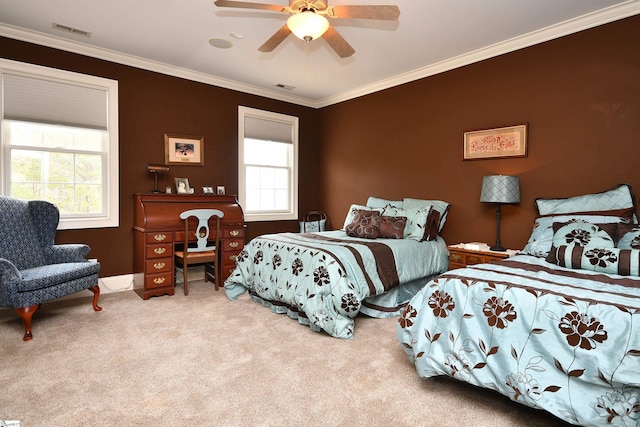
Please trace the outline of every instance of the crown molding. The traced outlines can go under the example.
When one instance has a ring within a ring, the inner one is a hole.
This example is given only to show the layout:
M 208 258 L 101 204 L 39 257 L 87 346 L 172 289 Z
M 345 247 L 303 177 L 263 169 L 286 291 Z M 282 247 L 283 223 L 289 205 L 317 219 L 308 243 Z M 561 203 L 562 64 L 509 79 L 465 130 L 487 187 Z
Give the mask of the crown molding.
M 152 60 L 67 39 L 6 24 L 0 23 L 0 35 L 5 37 L 40 45 L 129 66 L 202 83 L 291 103 L 314 108 L 318 108 L 316 101 L 281 93 L 275 90 L 271 90 L 187 69 Z
M 323 99 L 317 102 L 319 108 L 331 105 L 359 97 L 441 73 L 494 57 L 575 33 L 639 14 L 640 14 L 640 0 L 631 0 L 630 1 L 582 16 L 489 46 L 399 75 L 334 96 Z
M 319 100 L 295 96 L 203 73 L 174 66 L 159 62 L 50 35 L 0 23 L 0 36 L 6 37 L 113 62 L 146 70 L 272 99 L 317 109 L 335 104 L 448 71 L 457 68 L 507 53 L 635 15 L 640 14 L 640 0 L 630 0 L 618 5 L 585 15 L 455 57 L 339 94 Z

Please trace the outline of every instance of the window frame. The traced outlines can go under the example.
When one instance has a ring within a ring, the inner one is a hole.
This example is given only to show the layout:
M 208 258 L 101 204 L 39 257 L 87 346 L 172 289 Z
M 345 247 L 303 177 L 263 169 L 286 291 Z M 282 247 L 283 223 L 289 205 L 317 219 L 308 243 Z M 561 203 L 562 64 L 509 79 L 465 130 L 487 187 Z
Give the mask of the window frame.
M 106 159 L 102 196 L 105 203 L 103 214 L 74 214 L 66 216 L 61 213 L 58 230 L 119 227 L 119 178 L 118 101 L 118 82 L 114 80 L 73 72 L 0 58 L 0 80 L 3 79 L 5 74 L 17 74 L 47 80 L 57 81 L 76 86 L 82 86 L 100 89 L 106 91 L 107 103 L 107 145 L 104 152 Z M 9 196 L 11 177 L 11 146 L 4 141 L 4 131 L 5 123 L 3 105 L 0 105 L 0 194 Z M 3 85 L 0 81 L 0 99 L 3 99 Z
M 238 106 L 238 200 L 244 211 L 244 222 L 265 221 L 298 220 L 298 177 L 299 119 L 298 117 L 242 106 Z M 287 124 L 292 127 L 292 146 L 291 173 L 289 185 L 290 209 L 287 211 L 273 211 L 255 212 L 247 211 L 246 194 L 246 165 L 244 161 L 245 145 L 245 120 L 247 117 Z

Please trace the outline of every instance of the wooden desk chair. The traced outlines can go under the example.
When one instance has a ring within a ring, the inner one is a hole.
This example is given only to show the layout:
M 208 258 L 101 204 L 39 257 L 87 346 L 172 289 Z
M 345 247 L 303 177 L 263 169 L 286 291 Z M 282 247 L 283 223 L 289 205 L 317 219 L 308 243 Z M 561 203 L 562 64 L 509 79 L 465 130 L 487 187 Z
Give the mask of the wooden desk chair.
M 222 211 L 215 209 L 191 209 L 181 213 L 180 218 L 184 220 L 185 224 L 184 243 L 183 250 L 175 251 L 175 258 L 176 264 L 181 266 L 183 271 L 184 294 L 188 296 L 188 266 L 196 264 L 205 264 L 205 282 L 213 276 L 216 292 L 219 288 L 219 275 L 214 273 L 217 271 L 218 254 L 217 249 L 220 242 L 220 219 L 225 215 Z M 189 228 L 189 217 L 197 217 L 198 223 L 191 236 L 195 235 L 196 241 L 196 247 L 189 246 L 190 235 Z M 208 241 L 210 234 L 209 220 L 215 216 L 215 229 L 214 244 L 208 247 Z

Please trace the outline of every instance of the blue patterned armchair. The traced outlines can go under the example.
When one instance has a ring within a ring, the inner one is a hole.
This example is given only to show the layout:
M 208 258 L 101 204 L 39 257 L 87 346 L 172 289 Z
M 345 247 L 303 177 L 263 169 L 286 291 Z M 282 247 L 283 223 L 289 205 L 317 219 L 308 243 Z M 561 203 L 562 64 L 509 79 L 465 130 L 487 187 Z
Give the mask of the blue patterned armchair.
M 84 244 L 73 244 L 55 245 L 54 240 L 59 218 L 59 210 L 52 204 L 45 201 L 25 201 L 7 197 L 0 197 L 0 307 L 12 307 L 23 320 L 25 328 L 24 341 L 32 339 L 31 324 L 33 313 L 45 302 L 87 289 L 93 292 L 93 307 L 95 311 L 103 310 L 98 305 L 99 292 L 98 281 L 99 263 L 89 261 L 85 258 L 91 248 Z

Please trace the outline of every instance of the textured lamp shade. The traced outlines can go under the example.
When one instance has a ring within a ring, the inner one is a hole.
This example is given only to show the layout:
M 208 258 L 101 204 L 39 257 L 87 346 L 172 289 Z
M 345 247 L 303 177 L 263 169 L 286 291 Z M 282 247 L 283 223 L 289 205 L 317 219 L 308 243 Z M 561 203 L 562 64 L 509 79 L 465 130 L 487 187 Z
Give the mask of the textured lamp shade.
M 496 218 L 497 218 L 496 237 L 496 244 L 489 249 L 496 251 L 505 251 L 506 249 L 501 246 L 500 239 L 500 230 L 501 204 L 520 203 L 519 177 L 514 176 L 492 175 L 494 176 L 485 176 L 483 179 L 480 202 L 496 203 L 497 207 Z
M 296 37 L 306 41 L 310 41 L 319 38 L 326 32 L 329 27 L 329 21 L 323 16 L 310 11 L 305 11 L 292 15 L 287 21 L 287 25 Z
M 511 203 L 520 203 L 519 177 L 514 176 L 492 175 L 494 176 L 485 176 L 483 180 L 480 201 L 482 202 L 510 204 Z

